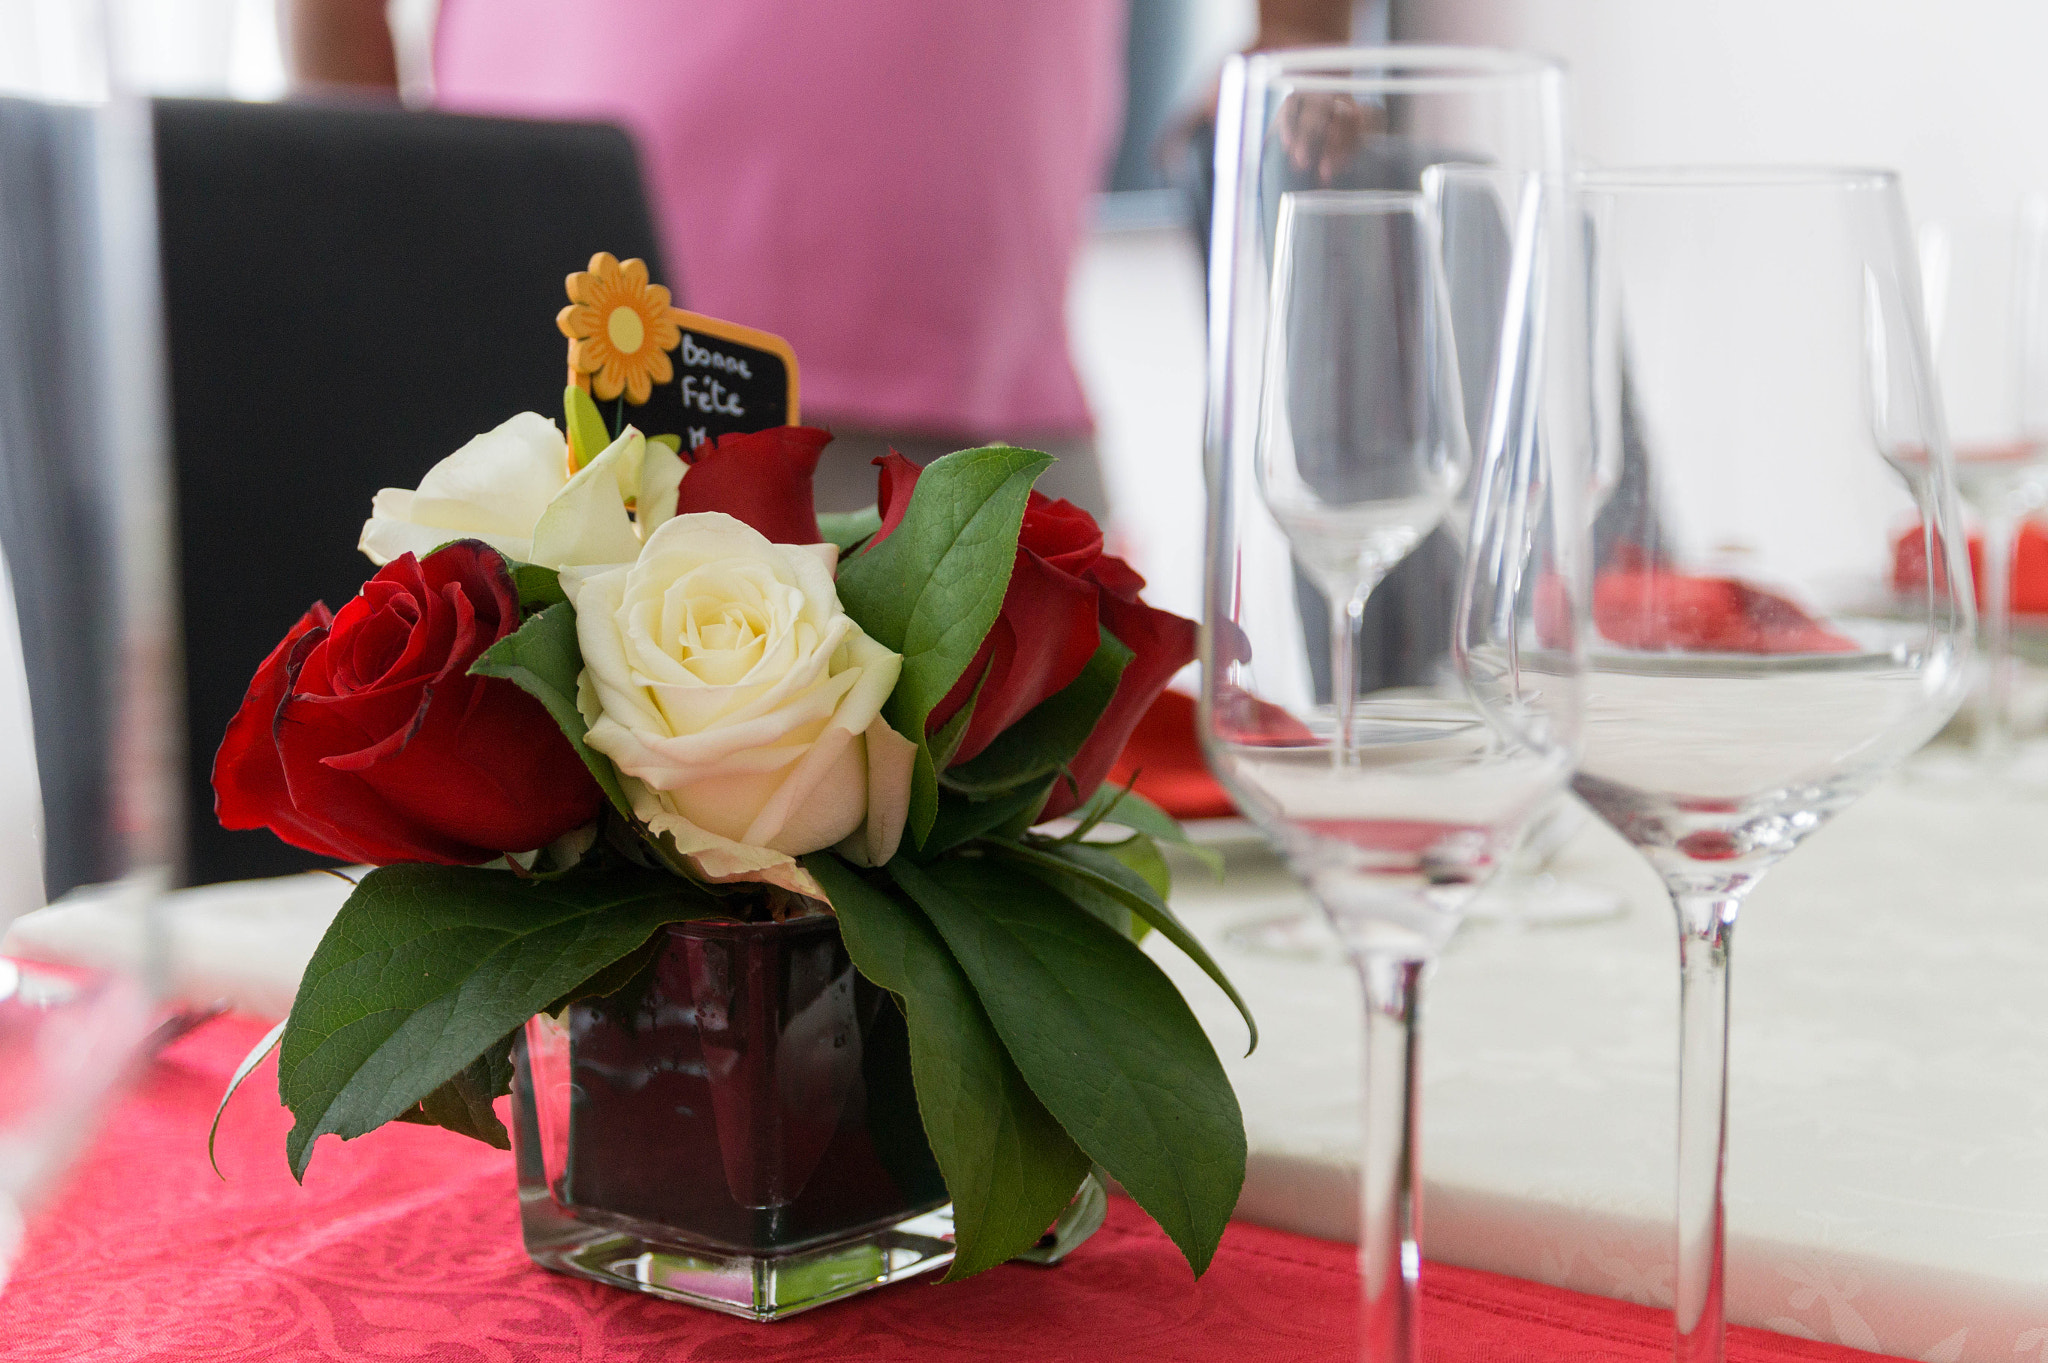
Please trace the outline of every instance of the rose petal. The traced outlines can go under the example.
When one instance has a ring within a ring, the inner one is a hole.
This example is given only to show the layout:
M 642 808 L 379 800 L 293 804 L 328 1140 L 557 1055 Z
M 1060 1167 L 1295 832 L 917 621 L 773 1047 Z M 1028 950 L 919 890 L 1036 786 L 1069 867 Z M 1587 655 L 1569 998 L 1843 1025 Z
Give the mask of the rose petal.
M 892 448 L 888 455 L 871 461 L 879 469 L 877 504 L 882 524 L 869 541 L 867 549 L 881 543 L 892 534 L 907 512 L 910 500 L 922 469 Z
M 533 563 L 550 568 L 634 562 L 642 543 L 624 503 L 628 490 L 638 494 L 646 442 L 636 429 L 629 427 L 588 464 L 581 468 L 549 503 L 533 528 Z
M 1173 675 L 1195 657 L 1198 630 L 1193 621 L 1139 602 L 1129 602 L 1107 591 L 1100 594 L 1103 626 L 1136 654 L 1123 673 L 1114 696 L 1084 746 L 1069 767 L 1071 778 L 1057 781 L 1040 818 L 1058 818 L 1083 804 L 1105 777 L 1142 716 Z
M 212 776 L 216 814 L 223 827 L 233 830 L 273 829 L 285 841 L 324 856 L 349 861 L 352 852 L 340 846 L 314 822 L 301 818 L 292 806 L 273 733 L 278 709 L 289 692 L 289 661 L 300 641 L 313 634 L 312 645 L 323 640 L 333 617 L 325 605 L 317 602 L 292 628 L 258 668 L 216 754 Z
M 829 432 L 811 427 L 781 426 L 750 433 L 725 435 L 694 450 L 678 494 L 677 513 L 722 512 L 745 522 L 772 541 L 792 545 L 813 545 L 823 538 L 817 524 L 813 492 L 815 471 L 822 449 L 833 439 Z
M 838 843 L 859 828 L 865 816 L 867 781 L 863 735 L 831 724 L 804 752 L 801 761 L 781 779 L 771 797 L 763 803 L 739 841 L 799 855 Z
M 879 714 L 866 729 L 868 784 L 867 816 L 862 826 L 838 845 L 837 850 L 857 865 L 872 867 L 883 865 L 896 854 L 905 827 L 917 745 L 891 728 Z
M 416 523 L 448 530 L 441 542 L 466 536 L 491 534 L 523 538 L 531 535 L 533 526 L 565 481 L 566 440 L 552 421 L 527 411 L 474 438 L 428 470 L 410 504 L 410 518 Z
M 964 764 L 985 750 L 994 738 L 1077 678 L 1099 646 L 1097 590 L 1092 583 L 1060 571 L 1033 552 L 1020 546 L 1000 613 L 973 660 L 930 717 L 929 732 L 940 730 L 981 686 L 966 733 L 950 761 Z
M 1062 499 L 1052 499 L 1035 490 L 1030 494 L 1019 540 L 1060 570 L 1076 576 L 1084 575 L 1102 555 L 1103 533 L 1089 513 Z
M 771 884 L 829 903 L 829 898 L 815 879 L 788 854 L 745 845 L 712 834 L 674 812 L 658 793 L 639 782 L 626 777 L 625 786 L 633 813 L 658 837 L 666 835 L 702 878 L 712 882 L 755 881 Z
M 634 515 L 643 543 L 661 525 L 676 514 L 680 484 L 686 470 L 683 460 L 664 443 L 649 441 L 645 446 Z

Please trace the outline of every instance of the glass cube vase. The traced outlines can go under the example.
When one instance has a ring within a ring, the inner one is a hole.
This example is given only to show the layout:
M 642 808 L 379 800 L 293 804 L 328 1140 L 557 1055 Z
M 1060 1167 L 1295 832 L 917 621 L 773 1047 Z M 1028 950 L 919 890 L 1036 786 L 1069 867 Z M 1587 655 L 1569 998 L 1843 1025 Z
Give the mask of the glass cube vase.
M 531 1019 L 514 1051 L 513 1126 L 524 1242 L 532 1259 L 549 1269 L 757 1320 L 772 1320 L 948 1264 L 953 1256 L 951 1206 L 923 1130 L 912 1085 L 905 1023 L 897 1006 L 852 967 L 833 916 L 820 914 L 777 921 L 699 921 L 668 926 L 651 964 L 620 994 Z M 1102 1193 L 1092 1177 L 1031 1259 L 1053 1263 L 1100 1225 Z

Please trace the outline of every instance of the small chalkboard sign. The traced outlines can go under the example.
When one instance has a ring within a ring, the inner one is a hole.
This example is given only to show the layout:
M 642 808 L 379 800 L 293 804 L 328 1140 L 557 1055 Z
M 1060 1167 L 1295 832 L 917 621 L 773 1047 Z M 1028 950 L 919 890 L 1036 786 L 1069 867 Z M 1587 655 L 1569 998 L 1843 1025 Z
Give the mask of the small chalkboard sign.
M 677 311 L 682 341 L 668 354 L 675 370 L 672 382 L 654 387 L 647 403 L 624 409 L 624 419 L 648 434 L 679 434 L 685 452 L 722 435 L 755 431 L 799 421 L 797 360 L 788 342 L 775 335 L 687 311 Z

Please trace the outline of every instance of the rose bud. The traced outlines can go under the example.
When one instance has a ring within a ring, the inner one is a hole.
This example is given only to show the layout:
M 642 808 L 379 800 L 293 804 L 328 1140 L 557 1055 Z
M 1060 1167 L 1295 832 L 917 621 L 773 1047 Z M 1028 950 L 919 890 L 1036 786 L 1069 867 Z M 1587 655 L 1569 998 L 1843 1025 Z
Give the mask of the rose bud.
M 468 675 L 480 654 L 520 625 L 519 602 L 504 558 L 483 543 L 461 540 L 419 559 L 405 552 L 384 567 L 337 613 L 315 604 L 259 668 L 216 756 L 213 778 L 219 821 L 229 829 L 269 828 L 286 841 L 316 853 L 352 862 L 471 864 L 541 847 L 595 817 L 604 797 L 585 766 L 541 704 L 507 680 Z

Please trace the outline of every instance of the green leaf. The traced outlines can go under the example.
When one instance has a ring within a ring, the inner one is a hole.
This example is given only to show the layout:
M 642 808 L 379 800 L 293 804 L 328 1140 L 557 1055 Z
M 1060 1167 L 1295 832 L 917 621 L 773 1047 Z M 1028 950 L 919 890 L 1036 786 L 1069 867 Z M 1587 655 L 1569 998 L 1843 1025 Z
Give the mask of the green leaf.
M 1131 911 L 1124 899 L 1100 889 L 1092 884 L 1039 867 L 1026 865 L 1021 870 L 1045 886 L 1048 893 L 1062 896 L 1093 915 L 1122 935 L 1140 944 L 1151 930 L 1148 924 Z
M 1191 842 L 1178 821 L 1134 790 L 1122 789 L 1105 784 L 1080 808 L 1073 811 L 1071 816 L 1084 828 L 1103 822 L 1119 825 L 1132 831 L 1175 844 L 1202 862 L 1220 882 L 1224 873 L 1224 859 L 1216 849 Z
M 854 512 L 818 513 L 817 522 L 825 541 L 835 544 L 843 554 L 849 553 L 880 528 L 881 518 L 877 508 L 872 506 Z
M 682 452 L 682 436 L 675 434 L 656 434 L 648 437 L 649 443 L 664 445 L 670 452 L 680 456 Z
M 661 925 L 716 913 L 718 901 L 687 882 L 665 874 L 624 867 L 542 881 L 473 868 L 405 864 L 370 871 L 335 918 L 307 966 L 281 1042 L 279 1094 L 297 1119 L 286 1143 L 291 1170 L 302 1178 L 318 1136 L 331 1132 L 350 1139 L 397 1118 L 460 1073 L 534 1014 L 640 947 Z
M 1133 912 L 1123 897 L 1105 890 L 1084 879 L 1026 863 L 1024 869 L 1054 892 L 1065 896 L 1135 942 L 1142 943 L 1152 930 L 1150 923 Z M 1140 875 L 1163 901 L 1170 897 L 1171 872 L 1149 838 L 1134 834 L 1115 844 L 1093 844 L 1111 853 Z M 997 834 L 992 841 L 1015 841 L 1023 831 Z M 1149 859 L 1130 855 L 1140 844 L 1151 853 Z M 1029 845 L 1040 848 L 1054 845 L 1034 838 Z M 1071 841 L 1072 834 L 1058 841 Z
M 1103 629 L 1097 650 L 1076 680 L 1041 703 L 1001 734 L 971 761 L 946 770 L 941 780 L 949 788 L 969 794 L 992 794 L 1052 776 L 1064 769 L 1082 749 L 1116 690 L 1123 671 L 1135 653 Z
M 285 1031 L 286 1023 L 280 1020 L 251 1050 L 238 1065 L 219 1101 L 209 1133 L 208 1142 L 209 1162 L 217 1176 L 226 1179 L 219 1169 L 215 1151 L 218 1129 L 227 1105 L 241 1085 L 271 1051 L 276 1048 Z
M 1098 850 L 1112 857 L 1137 875 L 1163 903 L 1169 900 L 1171 892 L 1171 871 L 1156 842 L 1147 835 L 1134 835 L 1118 843 L 1089 845 L 1089 850 Z
M 470 666 L 470 674 L 508 679 L 542 702 L 619 813 L 631 819 L 631 809 L 612 762 L 585 744 L 587 725 L 576 703 L 577 683 L 582 667 L 573 606 L 565 600 L 530 617 L 518 630 L 495 643 Z
M 509 1135 L 493 1109 L 495 1099 L 510 1092 L 513 1069 L 510 1055 L 514 1034 L 508 1034 L 485 1050 L 475 1061 L 424 1097 L 418 1106 L 400 1114 L 396 1120 L 438 1126 L 500 1149 L 510 1149 Z
M 556 570 L 529 563 L 510 563 L 522 610 L 531 611 L 566 602 L 568 598 L 561 588 Z
M 1051 779 L 984 799 L 975 799 L 948 791 L 941 791 L 937 815 L 933 827 L 917 857 L 927 861 L 944 854 L 973 839 L 1006 829 L 1019 819 L 1028 822 L 1043 805 L 1051 789 Z
M 1205 972 L 1231 1000 L 1247 1025 L 1249 1036 L 1248 1054 L 1257 1047 L 1257 1025 L 1246 1002 L 1203 946 L 1179 920 L 1143 875 L 1117 857 L 1111 849 L 1072 843 L 1026 843 L 1007 841 L 992 844 L 997 855 L 1011 858 L 1114 897 L 1167 938 Z
M 963 740 L 979 698 L 982 682 L 978 681 L 971 696 L 937 731 L 929 734 L 924 749 L 931 761 L 935 770 L 943 767 L 949 762 Z
M 578 984 L 536 1011 L 554 1014 L 574 1003 L 591 999 L 609 997 L 621 994 L 647 971 L 666 945 L 662 935 L 657 932 L 640 946 Z
M 1024 1081 L 959 966 L 919 910 L 868 882 L 831 854 L 813 854 L 802 861 L 826 889 L 834 904 L 849 954 L 864 975 L 902 1000 L 908 1024 L 913 1076 L 925 1131 L 954 1203 L 957 1254 L 947 1279 L 966 1277 L 1031 1249 L 1068 1204 L 1090 1167 L 1089 1161 Z
M 974 989 L 1002 1041 L 1032 1090 L 1086 1154 L 1109 1170 L 1172 1239 L 1198 1275 L 1207 1268 L 1243 1186 L 1246 1150 L 1241 1111 L 1211 1044 L 1172 982 L 1136 945 L 1085 911 L 994 859 L 957 857 L 923 868 L 899 856 L 886 869 L 935 926 Z
M 1017 539 L 1032 483 L 1053 461 L 1049 454 L 992 445 L 945 455 L 922 470 L 903 519 L 889 537 L 843 562 L 836 581 L 840 597 L 849 613 L 870 636 L 903 656 L 902 673 L 885 712 L 893 728 L 919 742 L 908 820 L 913 845 L 923 845 L 937 811 L 936 765 L 925 737 L 927 718 L 965 670 L 998 615 L 1014 564 Z
M 592 462 L 611 442 L 613 437 L 589 392 L 571 383 L 564 391 L 565 425 L 573 463 L 579 470 Z
M 1108 1195 L 1102 1181 L 1104 1175 L 1091 1171 L 1067 1208 L 1034 1248 L 1018 1256 L 1018 1261 L 1045 1266 L 1057 1265 L 1095 1233 L 1107 1219 Z

